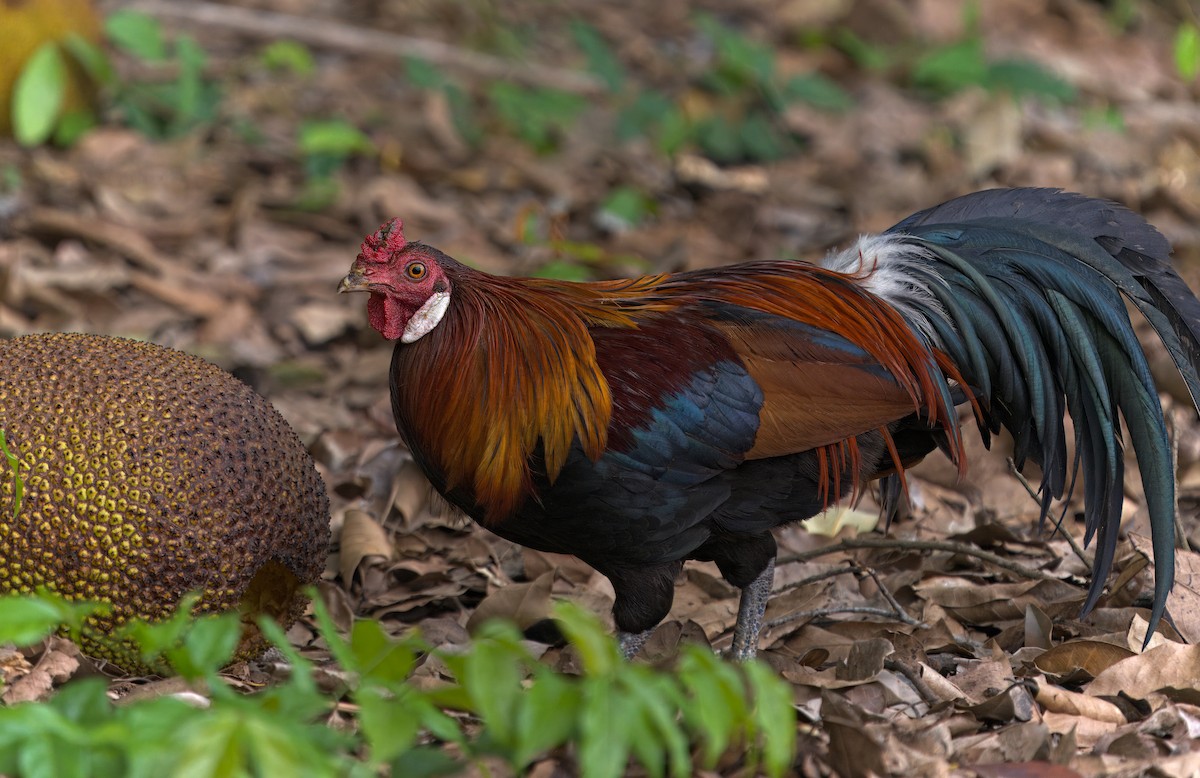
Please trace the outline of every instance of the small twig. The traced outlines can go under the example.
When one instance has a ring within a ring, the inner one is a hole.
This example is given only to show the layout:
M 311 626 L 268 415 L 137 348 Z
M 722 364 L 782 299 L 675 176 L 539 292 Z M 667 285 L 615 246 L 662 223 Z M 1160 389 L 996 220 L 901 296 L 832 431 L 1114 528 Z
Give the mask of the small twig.
M 899 618 L 902 622 L 911 626 L 925 626 L 922 622 L 911 617 L 907 613 L 894 596 L 884 585 L 880 579 L 876 571 L 872 568 L 864 566 L 859 566 L 860 569 L 873 580 L 880 593 L 883 597 L 894 610 Z
M 772 596 L 778 596 L 780 593 L 800 588 L 809 584 L 846 574 L 855 572 L 855 567 L 835 567 L 796 581 L 790 582 L 773 590 Z M 850 561 L 850 565 L 855 565 L 854 561 Z
M 780 557 L 777 561 L 780 565 L 791 562 L 804 562 L 848 550 L 869 549 L 931 551 L 952 553 L 974 557 L 1021 576 L 1029 579 L 1059 581 L 1061 578 L 1041 570 L 1030 568 L 979 548 L 958 542 L 866 537 L 844 538 L 837 543 L 818 549 Z
M 884 662 L 884 669 L 900 674 L 915 690 L 924 702 L 932 706 L 944 702 L 924 680 L 916 669 L 895 659 L 887 658 Z
M 922 622 L 916 621 L 903 612 L 897 613 L 893 610 L 867 606 L 839 606 L 835 607 L 796 612 L 767 622 L 765 626 L 774 627 L 800 620 L 811 620 L 839 614 L 851 614 L 868 615 L 898 621 L 912 626 L 921 627 L 927 626 Z
M 868 576 L 875 582 L 876 586 L 884 599 L 892 607 L 892 612 L 888 615 L 907 625 L 917 627 L 924 627 L 924 623 L 910 616 L 886 587 L 873 569 L 860 565 L 852 560 L 848 560 L 849 567 L 838 567 L 823 571 L 780 587 L 774 591 L 773 595 L 823 580 L 845 574 L 853 574 L 857 577 Z M 802 617 L 804 613 L 816 613 L 813 611 L 780 618 L 771 624 L 784 623 Z
M 1084 551 L 1071 534 L 1062 525 L 1061 520 L 1053 522 L 1054 528 L 1066 541 L 1090 573 L 1092 570 L 1092 563 L 1085 555 Z M 1015 462 L 1010 456 L 1007 460 L 1010 471 L 1026 491 L 1032 500 L 1041 508 L 1041 500 L 1026 478 L 1017 467 Z
M 420 59 L 434 65 L 453 67 L 492 79 L 510 80 L 582 94 L 597 94 L 604 88 L 598 79 L 587 73 L 515 62 L 449 45 L 443 42 L 347 25 L 325 18 L 312 18 L 206 2 L 169 2 L 165 0 L 135 0 L 122 5 L 122 9 L 137 11 L 157 17 L 228 29 L 257 37 L 273 39 L 290 39 L 301 43 L 363 55 L 387 55 Z

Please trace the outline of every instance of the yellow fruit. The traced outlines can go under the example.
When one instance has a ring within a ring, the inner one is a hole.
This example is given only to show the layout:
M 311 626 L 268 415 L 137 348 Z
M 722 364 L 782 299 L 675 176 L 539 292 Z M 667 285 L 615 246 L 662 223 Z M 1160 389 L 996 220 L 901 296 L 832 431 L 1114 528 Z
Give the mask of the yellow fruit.
M 188 591 L 201 592 L 197 612 L 219 612 L 241 607 L 246 615 L 238 658 L 250 658 L 266 647 L 253 619 L 264 612 L 288 627 L 306 606 L 302 588 L 315 582 L 324 567 L 329 537 L 329 507 L 323 484 L 300 440 L 273 407 L 236 378 L 199 358 L 157 345 L 78 333 L 27 336 L 0 342 L 0 426 L 19 465 L 24 495 L 14 507 L 15 475 L 0 457 L 0 592 L 31 592 L 42 586 L 71 599 L 110 602 L 111 614 L 90 619 L 80 648 L 131 672 L 144 669 L 132 646 L 111 634 L 130 618 L 164 619 Z
M 98 43 L 100 35 L 100 23 L 90 0 L 0 0 L 0 134 L 8 134 L 10 130 L 12 91 L 18 76 L 28 59 L 41 44 L 47 41 L 61 42 L 71 33 L 76 33 L 92 43 Z M 64 109 L 76 109 L 90 106 L 94 87 L 64 51 L 63 57 L 69 64 Z

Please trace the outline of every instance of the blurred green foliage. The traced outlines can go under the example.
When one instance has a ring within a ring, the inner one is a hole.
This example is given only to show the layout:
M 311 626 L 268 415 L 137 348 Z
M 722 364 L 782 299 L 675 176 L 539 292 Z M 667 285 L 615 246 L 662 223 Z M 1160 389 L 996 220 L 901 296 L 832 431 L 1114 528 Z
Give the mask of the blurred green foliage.
M 217 673 L 230 660 L 242 626 L 236 613 L 192 619 L 186 602 L 174 618 L 159 624 L 138 624 L 126 630 L 149 661 L 165 657 L 199 694 L 133 699 L 114 705 L 104 678 L 73 679 L 47 701 L 0 707 L 0 773 L 11 776 L 187 776 L 191 778 L 263 775 L 372 776 L 389 769 L 394 776 L 454 775 L 486 758 L 500 758 L 517 774 L 549 754 L 574 761 L 577 773 L 602 778 L 624 775 L 631 760 L 650 776 L 687 776 L 732 758 L 744 760 L 747 774 L 783 775 L 792 763 L 796 722 L 789 685 L 760 663 L 731 664 L 698 647 L 686 648 L 671 671 L 622 660 L 615 642 L 595 617 L 578 607 L 561 603 L 554 614 L 583 667 L 580 675 L 561 674 L 531 657 L 515 627 L 498 621 L 484 625 L 466 650 L 435 654 L 452 681 L 416 686 L 408 680 L 419 664 L 430 659 L 430 649 L 416 633 L 400 640 L 388 636 L 376 620 L 359 620 L 343 635 L 320 605 L 316 609 L 317 630 L 332 656 L 332 665 L 321 668 L 299 655 L 276 624 L 266 619 L 258 625 L 288 660 L 287 678 L 254 694 L 238 694 Z M 68 603 L 52 595 L 0 598 L 0 641 L 29 646 L 64 624 L 77 627 L 95 606 Z

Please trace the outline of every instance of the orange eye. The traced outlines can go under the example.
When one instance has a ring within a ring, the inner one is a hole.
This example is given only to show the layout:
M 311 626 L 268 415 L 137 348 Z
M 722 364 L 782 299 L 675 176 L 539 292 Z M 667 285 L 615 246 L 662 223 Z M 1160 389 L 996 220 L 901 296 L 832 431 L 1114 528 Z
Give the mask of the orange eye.
M 406 266 L 405 271 L 406 274 L 410 279 L 415 281 L 423 279 L 427 273 L 427 268 L 423 263 L 417 262 L 413 262 Z

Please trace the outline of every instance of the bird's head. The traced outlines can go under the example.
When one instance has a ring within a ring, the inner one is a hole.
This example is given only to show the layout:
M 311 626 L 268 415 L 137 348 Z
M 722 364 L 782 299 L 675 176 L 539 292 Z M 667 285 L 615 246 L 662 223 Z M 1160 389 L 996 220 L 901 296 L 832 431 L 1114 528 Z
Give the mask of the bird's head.
M 349 273 L 339 283 L 338 292 L 366 291 L 372 294 L 368 303 L 369 323 L 386 338 L 410 344 L 432 331 L 442 320 L 450 301 L 451 283 L 439 258 L 441 253 L 420 243 L 409 243 L 404 239 L 401 219 L 392 219 L 364 240 Z

